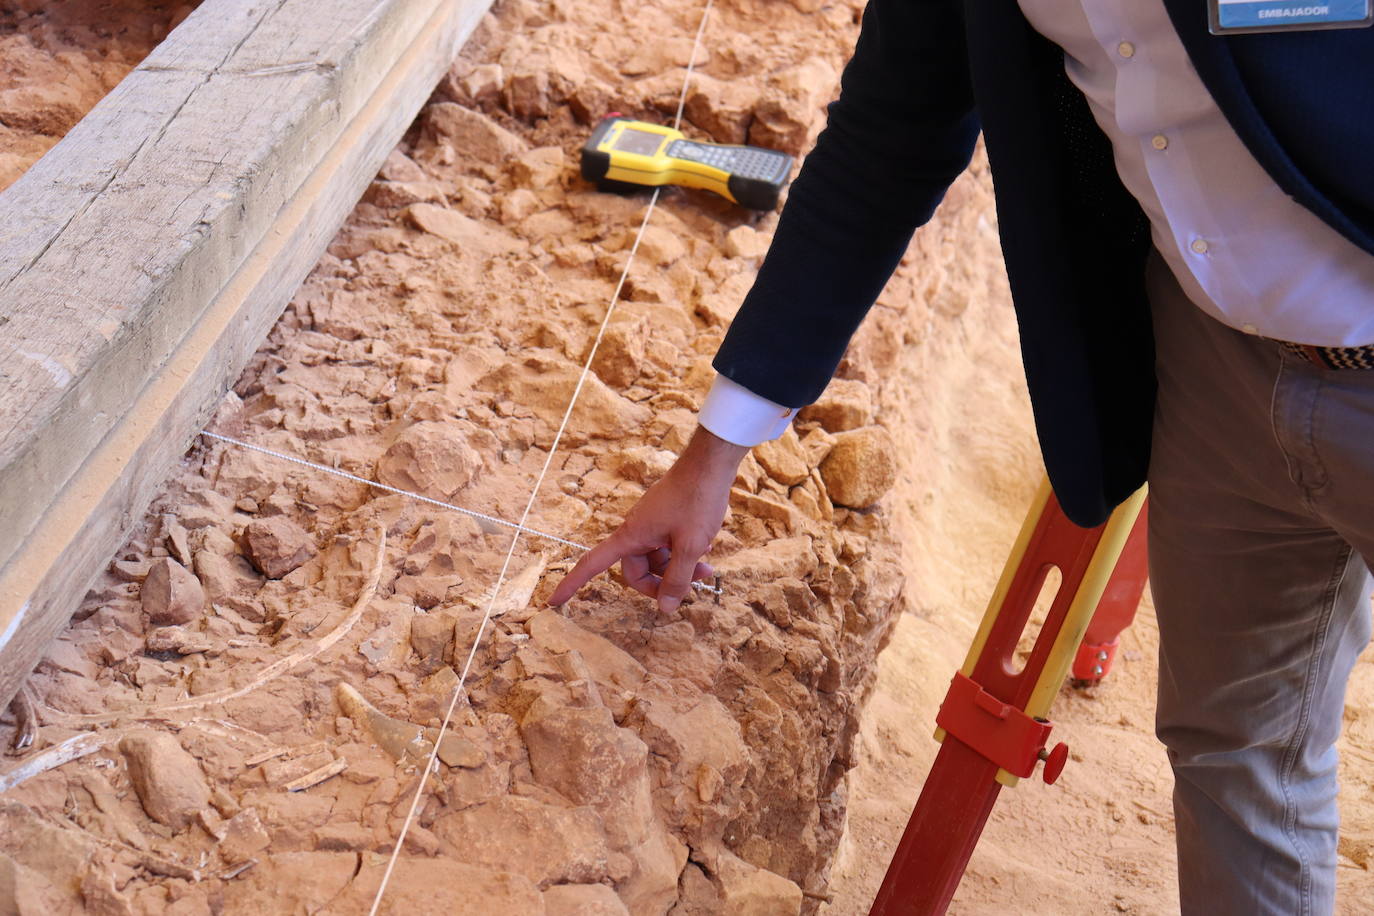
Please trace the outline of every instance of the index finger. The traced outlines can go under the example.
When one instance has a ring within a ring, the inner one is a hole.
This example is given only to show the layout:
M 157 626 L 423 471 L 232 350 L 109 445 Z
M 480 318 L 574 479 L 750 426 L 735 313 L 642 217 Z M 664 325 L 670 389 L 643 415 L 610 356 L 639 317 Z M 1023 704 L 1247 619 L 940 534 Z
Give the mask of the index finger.
M 607 570 L 618 561 L 629 551 L 622 548 L 616 535 L 612 535 L 586 553 L 567 574 L 555 589 L 549 599 L 549 604 L 555 606 L 564 604 L 591 579 Z

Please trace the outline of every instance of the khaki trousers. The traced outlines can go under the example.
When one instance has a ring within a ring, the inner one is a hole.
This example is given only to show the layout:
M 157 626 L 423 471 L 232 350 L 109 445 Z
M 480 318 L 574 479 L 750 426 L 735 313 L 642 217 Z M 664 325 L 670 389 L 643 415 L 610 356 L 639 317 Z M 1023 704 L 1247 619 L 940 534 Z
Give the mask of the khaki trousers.
M 1181 906 L 1183 914 L 1330 914 L 1334 905 L 1338 817 L 1335 749 L 1349 674 L 1371 634 L 1369 561 L 1374 560 L 1374 370 L 1323 370 L 1284 351 L 1276 344 L 1220 325 L 1189 302 L 1157 254 L 1147 273 L 1156 331 L 1159 389 L 1150 472 L 1150 580 L 1161 631 L 1157 732 L 1173 763 Z

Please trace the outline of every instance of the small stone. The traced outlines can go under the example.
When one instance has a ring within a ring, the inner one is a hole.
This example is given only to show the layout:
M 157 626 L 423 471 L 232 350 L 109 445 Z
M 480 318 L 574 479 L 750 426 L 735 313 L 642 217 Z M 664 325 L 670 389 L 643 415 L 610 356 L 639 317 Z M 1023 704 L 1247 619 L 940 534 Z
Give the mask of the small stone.
M 145 578 L 149 571 L 151 564 L 147 561 L 133 561 L 121 560 L 112 563 L 110 569 L 114 576 L 124 582 L 138 582 Z
M 181 626 L 169 626 L 155 629 L 149 632 L 145 645 L 146 651 L 151 653 L 172 652 L 182 655 L 208 652 L 215 647 L 206 634 L 192 632 Z
M 588 708 L 557 707 L 538 699 L 525 714 L 521 727 L 535 780 L 576 803 L 596 806 L 602 812 L 609 838 L 617 848 L 643 841 L 653 819 L 647 745 L 632 731 L 617 726 L 610 711 L 606 707 Z
M 504 74 L 501 66 L 495 63 L 480 65 L 460 81 L 460 85 L 467 98 L 477 104 L 488 104 L 498 100 L 504 83 Z
M 452 424 L 435 421 L 424 421 L 407 428 L 387 450 L 378 463 L 377 478 L 379 482 L 402 489 L 411 490 L 434 498 L 451 499 L 461 490 L 476 479 L 483 467 L 482 456 L 468 441 L 462 430 Z
M 819 422 L 828 432 L 835 433 L 858 428 L 870 424 L 874 416 L 873 394 L 868 385 L 857 380 L 835 379 L 827 387 L 823 394 L 815 403 L 804 408 L 799 412 L 801 420 Z
M 425 181 L 429 177 L 417 163 L 399 149 L 394 149 L 388 155 L 379 172 L 380 177 L 386 181 L 405 182 Z
M 679 237 L 667 229 L 660 226 L 650 225 L 643 232 L 638 253 L 647 261 L 658 266 L 668 266 L 686 255 L 686 247 Z
M 440 739 L 437 758 L 447 766 L 455 768 L 474 769 L 483 765 L 487 757 L 486 753 L 472 741 L 452 732 L 445 732 Z
M 245 861 L 270 845 L 270 837 L 262 823 L 256 809 L 250 807 L 240 810 L 221 826 L 220 854 L 226 863 L 232 865 Z
M 505 92 L 505 103 L 510 112 L 517 117 L 528 121 L 549 116 L 552 110 L 550 94 L 550 80 L 548 70 L 536 69 L 532 71 L 513 74 L 508 80 Z
M 794 428 L 789 426 L 780 438 L 760 444 L 754 449 L 754 456 L 759 464 L 772 479 L 789 487 L 802 482 L 809 476 L 810 469 Z
M 115 884 L 113 876 L 109 871 L 92 866 L 82 878 L 80 888 L 86 916 L 132 916 L 134 911 L 128 898 L 119 892 Z
M 425 113 L 425 126 L 436 137 L 449 142 L 454 149 L 460 149 L 474 161 L 503 162 L 515 158 L 528 149 L 525 141 L 482 114 L 454 103 L 443 102 L 428 106 Z
M 719 797 L 724 785 L 722 776 L 719 771 L 709 764 L 703 763 L 698 769 L 696 785 L 699 800 L 706 804 L 712 803 Z
M 209 802 L 210 792 L 198 762 L 169 734 L 149 730 L 135 732 L 123 738 L 119 746 L 127 764 L 130 780 L 146 813 L 154 820 L 177 830 L 184 829 Z
M 501 198 L 499 209 L 503 223 L 510 225 L 517 223 L 541 209 L 541 203 L 536 195 L 530 190 L 526 188 L 517 188 Z
M 522 187 L 537 190 L 556 185 L 566 169 L 564 152 L 559 146 L 537 148 L 523 154 L 513 162 L 511 169 L 513 177 Z
M 829 496 L 834 503 L 854 509 L 863 509 L 872 506 L 894 485 L 896 478 L 896 467 L 893 442 L 886 430 L 879 426 L 869 426 L 836 435 L 836 444 L 819 469 Z
M 563 884 L 550 887 L 543 895 L 547 916 L 630 916 L 630 911 L 610 887 L 600 884 Z
M 512 871 L 543 887 L 562 882 L 595 882 L 607 877 L 609 851 L 600 818 L 591 808 L 547 804 L 532 798 L 510 795 L 441 816 L 433 823 L 433 832 L 452 848 L 462 850 L 465 862 L 473 865 Z
M 245 540 L 249 558 L 257 569 L 270 579 L 279 579 L 288 574 L 316 555 L 317 549 L 309 534 L 298 524 L 288 517 L 282 515 L 256 519 L 245 527 Z
M 377 842 L 374 832 L 360 823 L 328 824 L 316 830 L 314 836 L 316 849 L 324 851 L 359 851 L 369 849 Z
M 625 389 L 634 383 L 643 371 L 646 353 L 644 329 L 637 323 L 632 325 L 618 324 L 608 328 L 596 353 L 592 368 L 601 381 L 616 389 Z
M 171 558 L 163 558 L 153 563 L 142 584 L 140 597 L 143 609 L 153 623 L 159 625 L 174 625 L 188 623 L 204 615 L 206 596 L 200 582 L 195 575 Z
M 766 253 L 769 242 L 767 238 L 748 225 L 740 225 L 728 232 L 725 238 L 724 251 L 731 258 L 758 259 Z
M 691 122 L 707 132 L 717 143 L 742 144 L 746 141 L 748 126 L 752 118 L 752 109 L 757 100 L 758 90 L 746 79 L 723 81 L 698 72 L 692 82 L 692 88 L 686 100 L 685 113 Z
M 736 916 L 796 916 L 800 910 L 804 895 L 799 886 L 780 875 L 753 865 L 729 853 L 722 852 L 717 861 L 715 870 L 724 906 L 723 911 Z
M 411 622 L 410 633 L 410 643 L 412 648 L 419 657 L 421 670 L 427 673 L 432 672 L 443 665 L 445 656 L 452 642 L 454 622 L 452 617 L 436 613 L 415 615 Z
M 663 476 L 672 466 L 676 457 L 672 452 L 647 445 L 643 445 L 628 449 L 619 455 L 617 470 L 620 476 L 645 486 L 649 486 Z

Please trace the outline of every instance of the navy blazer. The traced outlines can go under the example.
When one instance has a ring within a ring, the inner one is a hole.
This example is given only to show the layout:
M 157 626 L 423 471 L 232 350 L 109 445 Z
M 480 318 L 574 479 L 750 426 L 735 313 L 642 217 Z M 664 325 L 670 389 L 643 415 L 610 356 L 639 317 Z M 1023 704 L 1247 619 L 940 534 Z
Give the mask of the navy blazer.
M 928 220 L 954 178 L 966 167 L 981 127 L 996 191 L 1000 234 L 1021 334 L 1022 354 L 1044 461 L 1064 511 L 1080 525 L 1096 525 L 1146 479 L 1154 398 L 1154 352 L 1143 270 L 1151 246 L 1148 221 L 1117 175 L 1109 141 L 1097 126 L 1081 93 L 1067 80 L 1062 50 L 1032 29 L 1014 0 L 870 0 L 854 56 L 843 73 L 840 98 L 789 194 L 772 246 L 713 363 L 717 371 L 770 400 L 794 408 L 819 398 L 855 330 L 895 268 L 915 228 Z M 1202 80 L 1245 145 L 1281 188 L 1365 251 L 1374 251 L 1374 29 L 1210 36 L 1205 0 L 1162 0 Z

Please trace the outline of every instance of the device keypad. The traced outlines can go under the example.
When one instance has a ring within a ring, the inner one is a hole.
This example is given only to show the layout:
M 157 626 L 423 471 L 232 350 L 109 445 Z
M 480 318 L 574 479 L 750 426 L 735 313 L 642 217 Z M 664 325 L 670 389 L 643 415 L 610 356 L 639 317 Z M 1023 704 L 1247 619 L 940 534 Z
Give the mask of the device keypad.
M 669 156 L 699 162 L 743 178 L 761 180 L 775 183 L 784 180 L 789 157 L 784 154 L 773 151 L 749 147 L 721 146 L 677 140 L 666 151 Z

